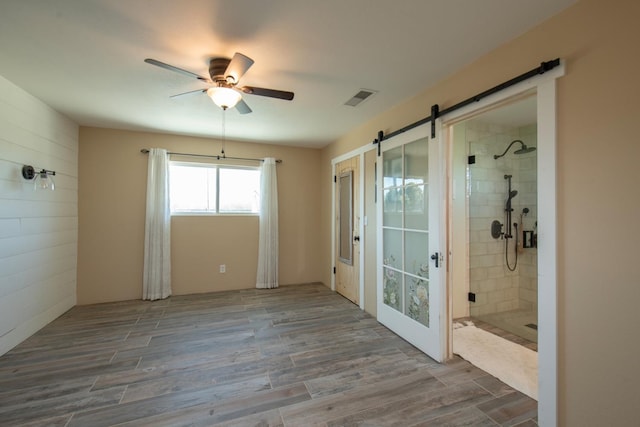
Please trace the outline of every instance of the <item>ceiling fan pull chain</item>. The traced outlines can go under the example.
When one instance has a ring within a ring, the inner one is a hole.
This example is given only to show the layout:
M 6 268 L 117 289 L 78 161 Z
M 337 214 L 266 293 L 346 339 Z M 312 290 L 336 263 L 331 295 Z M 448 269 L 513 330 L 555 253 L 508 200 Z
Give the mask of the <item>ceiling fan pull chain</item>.
M 222 146 L 221 150 L 222 158 L 226 157 L 225 153 L 226 137 L 226 109 L 223 109 L 222 118 Z

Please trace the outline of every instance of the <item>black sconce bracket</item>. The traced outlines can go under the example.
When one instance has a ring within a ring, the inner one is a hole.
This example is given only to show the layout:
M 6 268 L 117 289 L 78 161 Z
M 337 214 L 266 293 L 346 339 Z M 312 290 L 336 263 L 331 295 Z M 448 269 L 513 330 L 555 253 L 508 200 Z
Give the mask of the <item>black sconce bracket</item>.
M 36 176 L 36 172 L 33 166 L 29 165 L 24 165 L 22 168 L 22 175 L 25 179 L 30 180 L 34 179 L 35 175 Z M 44 174 L 54 176 L 55 176 L 57 172 L 49 170 L 43 169 L 41 171 L 37 172 L 37 174 Z
M 30 180 L 34 178 L 35 176 L 35 170 L 32 166 L 28 165 L 24 165 L 22 169 L 22 176 L 26 179 Z

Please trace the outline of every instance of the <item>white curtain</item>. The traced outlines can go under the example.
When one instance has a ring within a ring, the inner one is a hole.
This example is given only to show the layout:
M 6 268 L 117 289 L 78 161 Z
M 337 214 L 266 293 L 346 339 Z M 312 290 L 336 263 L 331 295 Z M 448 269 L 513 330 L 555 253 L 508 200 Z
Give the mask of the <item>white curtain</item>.
M 256 288 L 278 288 L 278 212 L 276 166 L 276 162 L 274 158 L 265 158 L 263 163 L 261 177 L 260 227 L 259 234 L 259 247 L 257 277 Z
M 170 221 L 169 186 L 169 164 L 168 155 L 165 149 L 152 148 L 149 153 L 148 164 L 145 234 L 143 285 L 143 299 L 148 300 L 163 299 L 171 295 Z

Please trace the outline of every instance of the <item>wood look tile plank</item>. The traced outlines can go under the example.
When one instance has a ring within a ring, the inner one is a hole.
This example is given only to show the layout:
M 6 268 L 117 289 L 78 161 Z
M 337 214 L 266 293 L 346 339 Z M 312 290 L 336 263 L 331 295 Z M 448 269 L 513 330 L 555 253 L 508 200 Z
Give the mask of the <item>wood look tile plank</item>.
M 16 425 L 39 418 L 61 415 L 65 415 L 80 410 L 103 407 L 112 407 L 118 405 L 126 387 L 116 387 L 94 392 L 78 392 L 44 400 L 33 401 L 29 401 L 13 405 L 0 407 L 0 420 L 5 423 Z
M 140 337 L 114 342 L 102 342 L 48 350 L 42 351 L 36 351 L 15 355 L 11 355 L 4 360 L 0 368 L 0 378 L 2 375 L 3 370 L 11 370 L 14 375 L 16 367 L 22 367 L 23 372 L 32 372 L 38 369 L 51 370 L 57 360 L 62 365 L 72 363 L 76 360 L 90 359 L 98 357 L 104 357 L 111 358 L 116 352 L 128 350 L 144 348 L 150 344 L 151 336 L 140 336 Z
M 537 402 L 533 399 L 519 392 L 513 392 L 479 405 L 478 408 L 499 424 L 505 426 L 513 426 L 537 417 Z
M 108 407 L 76 413 L 70 422 L 68 427 L 77 426 L 88 426 L 97 427 L 130 422 L 180 410 L 185 410 L 189 411 L 196 406 L 226 399 L 244 394 L 249 394 L 261 390 L 270 389 L 270 384 L 267 377 L 263 376 L 230 385 L 214 385 L 208 388 L 204 388 L 177 393 L 166 394 L 132 402 L 122 403 Z
M 73 379 L 90 378 L 96 378 L 101 374 L 123 371 L 133 368 L 139 364 L 139 359 L 128 359 L 116 362 L 102 362 L 89 365 L 82 365 L 77 367 L 69 366 L 62 369 L 52 369 L 47 372 L 43 371 L 25 376 L 16 376 L 10 379 L 9 378 L 0 380 L 0 389 L 11 389 L 15 391 L 40 385 L 50 385 L 59 382 Z
M 73 414 L 69 412 L 69 414 L 51 417 L 37 418 L 30 421 L 22 422 L 20 423 L 20 427 L 65 427 Z M 0 425 L 3 425 L 1 421 L 0 420 Z
M 415 423 L 409 427 L 495 427 L 499 425 L 494 422 L 488 416 L 478 409 L 474 407 L 470 407 L 426 421 Z
M 370 366 L 383 360 L 400 360 L 405 356 L 396 349 L 383 349 L 377 353 L 369 352 L 365 354 L 357 354 L 347 357 L 338 358 L 331 360 L 320 360 L 313 364 L 309 363 L 302 366 L 297 365 L 280 370 L 272 370 L 271 375 L 273 385 L 281 385 L 294 383 L 300 381 L 309 381 L 315 379 L 322 379 L 335 374 L 343 373 L 346 371 L 359 371 L 364 367 Z
M 124 423 L 119 427 L 127 427 L 137 425 L 152 425 L 156 427 L 169 427 L 188 426 L 193 427 L 214 425 L 220 423 L 236 426 L 244 425 L 239 420 L 251 418 L 256 415 L 260 418 L 265 416 L 269 417 L 273 416 L 272 410 L 309 400 L 310 397 L 303 384 L 299 383 L 274 389 L 260 391 L 237 398 L 215 400 L 186 408 L 170 410 L 156 416 L 145 418 L 142 424 L 136 420 L 128 423 Z
M 339 393 L 369 385 L 374 385 L 386 380 L 403 377 L 407 378 L 425 367 L 412 359 L 403 360 L 396 358 L 381 358 L 377 360 L 373 359 L 364 361 L 361 365 L 356 366 L 352 369 L 347 369 L 334 374 L 322 376 L 317 376 L 304 382 L 313 398 Z
M 242 417 L 235 418 L 230 420 L 212 424 L 213 427 L 234 427 L 243 426 L 266 427 L 284 427 L 284 423 L 277 408 L 263 412 L 252 414 Z
M 15 361 L 11 363 L 4 364 L 0 369 L 0 384 L 4 379 L 16 377 L 16 375 L 29 376 L 50 372 L 54 370 L 63 370 L 74 369 L 80 366 L 90 366 L 107 363 L 113 358 L 116 352 L 110 349 L 106 349 L 101 351 L 84 354 L 80 356 L 69 354 L 65 357 L 61 358 L 52 357 L 51 359 L 44 358 L 32 363 Z
M 200 354 L 206 353 L 212 356 L 216 354 L 226 354 L 233 350 L 238 351 L 245 349 L 258 349 L 251 334 L 238 334 L 238 336 L 230 337 L 224 340 L 218 340 L 202 341 L 191 343 L 184 345 L 173 345 L 149 347 L 119 352 L 114 357 L 114 361 L 130 359 L 135 357 L 142 358 L 140 367 L 152 366 L 160 364 L 164 361 L 182 358 L 186 359 L 191 359 Z
M 509 386 L 493 376 L 489 375 L 474 379 L 475 382 L 484 388 L 496 397 L 500 397 L 514 392 L 515 390 Z
M 429 420 L 473 406 L 491 399 L 490 394 L 476 384 L 469 382 L 451 387 L 445 387 L 431 388 L 425 387 L 408 394 L 402 399 L 391 399 L 381 400 L 377 406 L 340 418 L 336 418 L 327 423 L 328 426 L 338 426 L 348 424 L 376 424 L 381 425 L 404 426 L 411 424 L 415 420 Z
M 65 380 L 43 384 L 38 384 L 28 388 L 16 389 L 5 387 L 0 388 L 0 411 L 5 407 L 23 403 L 27 400 L 34 401 L 43 401 L 62 396 L 66 396 L 82 392 L 90 392 L 96 377 L 91 376 L 82 378 Z
M 64 334 L 48 337 L 36 337 L 32 340 L 25 340 L 29 343 L 26 347 L 19 346 L 11 350 L 7 355 L 22 354 L 26 352 L 39 352 L 52 350 L 62 348 L 67 348 L 70 346 L 78 346 L 95 344 L 97 342 L 120 342 L 126 339 L 129 333 L 129 328 L 121 328 L 115 331 L 103 330 L 105 331 L 93 330 L 89 332 L 80 334 Z
M 403 378 L 384 381 L 369 386 L 318 398 L 297 405 L 281 408 L 281 413 L 286 425 L 313 425 L 319 423 L 325 423 L 329 420 L 341 419 L 364 412 L 372 412 L 384 404 L 399 401 L 403 401 L 413 395 L 417 394 L 422 390 L 444 389 L 446 387 L 427 372 L 417 372 L 410 379 Z
M 446 384 L 449 385 L 454 385 L 468 381 L 473 380 L 487 376 L 488 374 L 465 360 L 457 356 L 453 360 L 444 365 L 433 367 L 432 370 L 433 374 Z
M 195 390 L 204 389 L 215 384 L 215 381 L 211 374 L 205 372 L 195 371 L 185 373 L 166 377 L 154 380 L 142 382 L 128 385 L 125 394 L 121 400 L 121 403 L 127 403 L 152 398 L 158 396 L 182 392 L 186 390 Z
M 539 425 L 536 420 L 532 419 L 529 419 L 525 421 L 514 425 L 514 427 L 538 427 Z
M 216 368 L 219 376 L 221 371 L 227 374 L 238 372 L 248 372 L 247 377 L 256 373 L 254 369 L 247 369 L 246 365 L 255 366 L 260 359 L 260 351 L 247 349 L 247 351 L 234 351 L 223 354 L 217 353 L 214 358 L 208 353 L 199 353 L 191 355 L 187 358 L 172 359 L 151 367 L 145 367 L 137 366 L 131 369 L 100 375 L 95 382 L 94 389 L 100 389 L 120 385 L 132 385 L 185 373 L 202 370 L 211 370 Z M 261 363 L 261 372 L 266 372 L 268 368 Z M 287 357 L 285 367 L 292 364 Z

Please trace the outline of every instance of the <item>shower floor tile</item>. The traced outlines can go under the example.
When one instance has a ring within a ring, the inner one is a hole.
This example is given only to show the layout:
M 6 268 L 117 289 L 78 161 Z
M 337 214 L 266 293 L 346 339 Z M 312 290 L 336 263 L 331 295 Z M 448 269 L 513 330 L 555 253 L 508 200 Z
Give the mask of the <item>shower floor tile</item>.
M 526 317 L 523 311 L 517 310 L 514 312 L 496 313 L 503 316 L 494 315 L 475 317 L 469 317 L 462 319 L 455 319 L 454 322 L 462 322 L 465 320 L 471 320 L 475 326 L 486 331 L 512 342 L 528 348 L 534 351 L 538 351 L 538 335 L 537 331 L 526 326 L 529 323 L 537 324 L 536 313 L 530 311 Z M 519 322 L 512 325 L 507 321 L 511 319 Z M 524 317 L 526 322 L 521 322 Z
M 509 333 L 514 334 L 536 344 L 538 335 L 537 329 L 527 325 L 537 325 L 537 312 L 532 310 L 513 310 L 511 311 L 503 312 L 486 315 L 478 316 L 474 318 L 495 326 Z

